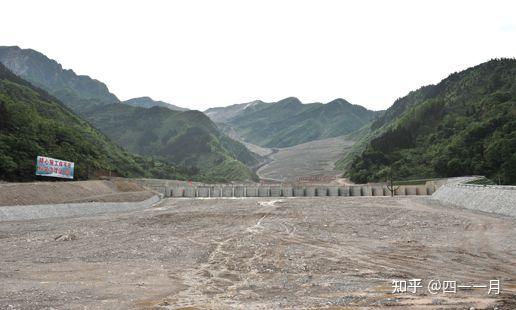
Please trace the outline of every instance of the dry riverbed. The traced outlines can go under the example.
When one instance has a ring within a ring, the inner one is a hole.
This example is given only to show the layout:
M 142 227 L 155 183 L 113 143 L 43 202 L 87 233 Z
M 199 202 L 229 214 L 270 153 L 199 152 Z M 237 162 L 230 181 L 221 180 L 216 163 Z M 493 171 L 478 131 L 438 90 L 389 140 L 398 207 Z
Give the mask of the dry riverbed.
M 272 179 L 280 181 L 296 181 L 299 177 L 304 178 L 316 175 L 335 176 L 341 175 L 342 171 L 335 170 L 335 163 L 341 158 L 343 153 L 348 152 L 354 142 L 345 136 L 338 137 L 312 141 L 290 147 L 275 149 L 277 151 L 267 156 L 271 159 L 271 162 L 258 169 L 257 173 L 259 177 L 266 179 Z
M 360 307 L 388 307 L 395 309 L 409 307 L 423 309 L 516 308 L 516 219 L 481 213 L 434 204 L 422 197 L 327 197 L 321 198 L 261 199 L 168 199 L 158 206 L 144 211 L 90 217 L 51 219 L 0 223 L 0 309 L 296 309 L 344 309 Z M 487 288 L 457 289 L 457 293 L 428 293 L 427 284 L 432 279 L 457 281 L 458 285 L 482 285 L 499 278 L 502 288 L 499 295 L 487 295 Z M 415 293 L 392 294 L 392 279 L 407 280 L 421 278 L 423 287 Z

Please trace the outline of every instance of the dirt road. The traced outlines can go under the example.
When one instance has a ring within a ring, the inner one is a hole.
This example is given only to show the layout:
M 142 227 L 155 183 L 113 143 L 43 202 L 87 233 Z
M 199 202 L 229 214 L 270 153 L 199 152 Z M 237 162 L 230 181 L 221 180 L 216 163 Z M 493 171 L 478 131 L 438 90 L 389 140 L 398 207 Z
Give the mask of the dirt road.
M 422 197 L 329 197 L 321 198 L 261 199 L 169 199 L 152 209 L 130 213 L 89 217 L 0 223 L 0 309 L 132 309 L 345 309 L 359 307 L 389 307 L 396 309 L 415 306 L 420 309 L 457 309 L 482 308 L 514 309 L 516 305 L 516 219 L 432 204 Z M 457 281 L 457 285 L 484 285 L 494 278 L 500 280 L 502 289 L 499 295 L 487 295 L 487 288 L 457 289 L 457 293 L 428 293 L 427 284 L 432 279 Z M 392 294 L 392 279 L 407 280 L 422 278 L 422 287 L 415 293 Z

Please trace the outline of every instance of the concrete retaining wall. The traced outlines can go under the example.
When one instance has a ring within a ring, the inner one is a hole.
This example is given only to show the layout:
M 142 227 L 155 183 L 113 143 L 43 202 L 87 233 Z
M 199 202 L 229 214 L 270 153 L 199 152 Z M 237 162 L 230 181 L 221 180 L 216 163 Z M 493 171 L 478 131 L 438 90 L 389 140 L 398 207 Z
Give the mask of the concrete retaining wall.
M 229 185 L 215 186 L 199 185 L 201 186 L 180 186 L 166 187 L 163 191 L 166 197 L 302 197 L 349 196 L 390 196 L 390 192 L 385 186 L 377 185 L 371 185 L 333 186 L 294 186 L 296 187 L 274 185 L 268 186 L 251 186 L 239 185 L 231 186 Z M 431 188 L 426 187 L 424 185 L 412 186 L 401 186 L 395 193 L 395 195 L 426 195 L 432 192 Z
M 51 205 L 34 205 L 10 206 L 0 207 L 0 221 L 8 221 L 25 220 L 49 218 L 60 217 L 85 216 L 108 213 L 124 212 L 129 211 L 142 210 L 151 207 L 161 200 L 160 195 L 156 195 L 144 201 L 136 202 L 114 202 L 106 203 L 102 202 L 80 203 L 57 204 Z
M 469 209 L 511 216 L 516 216 L 516 186 L 487 186 L 463 184 L 463 182 L 443 184 L 430 198 L 446 204 L 451 204 Z

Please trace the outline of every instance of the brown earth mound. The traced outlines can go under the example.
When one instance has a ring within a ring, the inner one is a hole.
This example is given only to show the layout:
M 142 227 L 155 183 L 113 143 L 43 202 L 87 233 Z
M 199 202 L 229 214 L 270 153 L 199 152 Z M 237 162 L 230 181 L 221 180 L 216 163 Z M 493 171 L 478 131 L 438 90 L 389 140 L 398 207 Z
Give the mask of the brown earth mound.
M 23 183 L 4 183 L 0 184 L 0 206 L 26 205 L 41 204 L 53 204 L 79 202 L 107 202 L 140 201 L 151 197 L 154 193 L 139 185 L 128 180 L 117 179 L 115 180 L 72 181 L 70 182 L 45 182 Z

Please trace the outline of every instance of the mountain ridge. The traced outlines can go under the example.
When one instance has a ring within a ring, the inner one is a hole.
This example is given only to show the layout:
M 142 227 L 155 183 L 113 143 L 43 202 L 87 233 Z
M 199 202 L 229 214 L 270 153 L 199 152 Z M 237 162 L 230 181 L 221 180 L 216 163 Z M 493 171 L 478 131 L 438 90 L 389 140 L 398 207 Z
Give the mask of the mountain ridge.
M 121 103 L 115 95 L 111 94 L 105 84 L 85 76 L 77 76 L 70 70 L 64 70 L 59 63 L 34 50 L 27 50 L 16 47 L 0 47 L 0 62 L 13 69 L 14 73 L 44 89 L 57 98 L 120 146 L 138 154 L 157 157 L 173 165 L 187 166 L 190 171 L 198 171 L 199 177 L 203 177 L 208 181 L 213 180 L 224 181 L 237 180 L 242 181 L 256 178 L 253 172 L 236 158 L 242 159 L 252 167 L 257 159 L 248 151 L 243 151 L 238 142 L 223 136 L 210 119 L 200 112 L 192 119 L 189 114 L 181 114 L 167 108 L 152 107 L 148 108 L 133 106 Z M 187 137 L 207 144 L 197 148 L 186 141 Z M 141 133 L 134 129 L 135 123 L 140 124 Z M 145 116 L 145 123 L 141 124 L 140 116 Z M 179 128 L 172 123 L 182 124 L 184 128 Z M 155 128 L 159 124 L 163 124 L 164 128 Z M 172 148 L 180 142 L 181 147 Z M 232 150 L 241 150 L 235 154 Z M 156 141 L 157 137 L 164 141 Z
M 353 181 L 360 182 L 377 181 L 385 178 L 392 174 L 399 178 L 450 177 L 464 175 L 485 175 L 509 184 L 516 184 L 516 59 L 503 58 L 492 60 L 450 75 L 437 84 L 422 87 L 395 101 L 393 105 L 366 130 L 360 142 L 354 146 L 360 150 L 351 153 L 354 158 L 345 158 L 338 162 L 338 167 L 348 170 L 347 174 Z
M 35 175 L 35 160 L 38 155 L 49 156 L 75 162 L 75 179 L 88 179 L 92 173 L 102 171 L 111 173 L 115 175 L 131 177 L 164 177 L 180 179 L 185 179 L 189 177 L 187 171 L 181 168 L 171 166 L 164 163 L 129 154 L 113 143 L 103 134 L 76 115 L 65 105 L 49 94 L 17 76 L 0 63 L 0 179 L 11 181 L 30 181 L 40 178 Z
M 167 108 L 171 110 L 180 111 L 186 111 L 190 109 L 180 107 L 163 101 L 155 100 L 148 96 L 144 96 L 142 97 L 135 97 L 121 102 L 124 104 L 126 104 L 138 107 L 146 108 L 150 108 L 156 106 Z
M 339 97 L 327 103 L 302 103 L 297 97 L 288 97 L 276 102 L 268 103 L 261 101 L 234 105 L 224 108 L 211 108 L 204 112 L 216 122 L 225 123 L 235 128 L 246 141 L 266 147 L 287 147 L 310 141 L 348 134 L 360 128 L 375 118 L 382 111 L 372 111 L 358 105 L 354 105 Z

